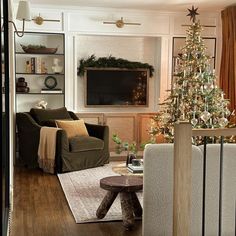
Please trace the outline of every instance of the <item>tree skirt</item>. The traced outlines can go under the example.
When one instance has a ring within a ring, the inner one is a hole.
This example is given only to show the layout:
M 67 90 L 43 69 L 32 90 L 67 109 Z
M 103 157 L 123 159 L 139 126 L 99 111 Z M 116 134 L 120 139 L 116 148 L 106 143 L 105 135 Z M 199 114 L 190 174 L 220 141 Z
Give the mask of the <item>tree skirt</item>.
M 101 189 L 99 185 L 102 178 L 110 176 L 118 175 L 112 171 L 112 163 L 104 166 L 95 168 L 72 172 L 62 174 L 58 174 L 58 177 L 67 200 L 70 208 L 75 219 L 76 223 L 100 222 L 101 221 L 113 221 L 122 220 L 122 216 L 119 196 L 119 194 L 109 210 L 106 216 L 102 219 L 97 219 L 96 215 L 96 211 L 106 193 L 106 190 Z M 142 206 L 142 197 L 142 192 L 138 192 L 137 195 Z

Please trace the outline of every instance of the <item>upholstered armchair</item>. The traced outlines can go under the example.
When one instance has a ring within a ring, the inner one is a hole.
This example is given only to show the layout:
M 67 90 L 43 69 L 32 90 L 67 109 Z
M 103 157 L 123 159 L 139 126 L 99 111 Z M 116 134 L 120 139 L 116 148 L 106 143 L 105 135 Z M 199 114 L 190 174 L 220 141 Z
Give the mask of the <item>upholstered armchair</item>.
M 109 162 L 109 130 L 108 126 L 89 124 L 85 123 L 89 136 L 78 136 L 70 138 L 67 137 L 67 133 L 63 129 L 57 131 L 56 143 L 55 172 L 58 173 L 79 170 L 100 166 Z M 40 130 L 42 126 L 46 126 L 55 127 L 55 120 L 78 120 L 79 118 L 72 112 L 66 110 L 66 108 L 60 108 L 58 109 L 45 110 L 37 109 L 31 109 L 31 112 L 16 113 L 16 119 L 18 134 L 19 158 L 19 162 L 27 167 L 34 168 L 38 167 L 38 148 L 40 136 Z
M 144 155 L 144 175 L 143 218 L 143 236 L 154 236 L 173 235 L 173 182 L 174 148 L 173 144 L 149 144 L 145 146 Z M 220 151 L 220 144 L 208 144 L 206 151 L 206 190 L 205 205 L 205 235 L 208 236 L 218 235 L 219 225 L 219 203 Z M 221 235 L 227 236 L 231 236 L 235 235 L 235 202 L 236 190 L 235 186 L 236 180 L 236 160 L 235 156 L 236 150 L 236 144 L 224 144 L 223 159 L 222 192 L 222 224 Z M 190 235 L 195 236 L 202 235 L 203 179 L 203 146 L 192 146 L 192 182 L 191 220 Z

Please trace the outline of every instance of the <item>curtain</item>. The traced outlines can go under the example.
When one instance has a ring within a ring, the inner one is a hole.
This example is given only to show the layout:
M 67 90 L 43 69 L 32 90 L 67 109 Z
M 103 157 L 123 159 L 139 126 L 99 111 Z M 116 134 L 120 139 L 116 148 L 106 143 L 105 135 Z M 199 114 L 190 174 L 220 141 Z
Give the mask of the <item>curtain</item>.
M 221 12 L 222 22 L 222 54 L 220 70 L 220 86 L 227 96 L 224 96 L 230 100 L 230 110 L 233 111 L 236 107 L 236 4 L 235 6 L 231 6 L 227 8 Z

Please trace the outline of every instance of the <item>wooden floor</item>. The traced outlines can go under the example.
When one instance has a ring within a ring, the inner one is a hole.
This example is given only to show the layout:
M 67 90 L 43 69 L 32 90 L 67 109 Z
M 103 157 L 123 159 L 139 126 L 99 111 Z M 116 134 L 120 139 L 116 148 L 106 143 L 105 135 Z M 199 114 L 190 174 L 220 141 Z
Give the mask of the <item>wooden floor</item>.
M 94 223 L 80 224 L 76 224 L 68 205 L 57 176 L 42 173 L 40 170 L 30 170 L 22 168 L 16 168 L 14 174 L 14 206 L 11 223 L 11 231 L 10 236 L 79 236 L 141 236 L 142 229 L 142 225 L 141 221 L 136 221 L 135 228 L 131 231 L 126 231 L 123 227 L 121 222 Z

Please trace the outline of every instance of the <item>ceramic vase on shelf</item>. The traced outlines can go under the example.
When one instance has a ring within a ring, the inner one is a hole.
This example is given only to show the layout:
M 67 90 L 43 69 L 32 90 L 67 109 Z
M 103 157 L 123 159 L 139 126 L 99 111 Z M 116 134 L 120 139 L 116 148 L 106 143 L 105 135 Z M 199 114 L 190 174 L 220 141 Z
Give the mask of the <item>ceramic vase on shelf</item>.
M 60 61 L 58 58 L 54 58 L 53 60 L 53 64 L 52 69 L 53 73 L 54 73 L 58 74 L 62 72 L 63 68 L 63 67 L 59 65 Z

